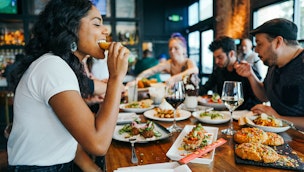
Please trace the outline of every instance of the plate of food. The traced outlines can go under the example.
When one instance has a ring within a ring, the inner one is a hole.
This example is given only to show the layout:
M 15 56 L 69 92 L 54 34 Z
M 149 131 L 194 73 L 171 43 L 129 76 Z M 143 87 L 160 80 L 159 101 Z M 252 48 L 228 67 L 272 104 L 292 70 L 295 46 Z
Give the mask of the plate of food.
M 200 121 L 204 123 L 213 124 L 219 124 L 228 122 L 230 120 L 230 116 L 229 113 L 224 113 L 217 111 L 213 111 L 214 110 L 210 111 L 201 111 L 193 112 L 192 115 L 194 117 Z
M 212 107 L 217 110 L 221 110 L 226 109 L 226 107 L 224 103 L 222 101 L 219 95 L 220 94 L 214 93 L 215 94 L 211 95 L 198 96 L 198 102 L 202 105 Z
M 169 150 L 166 155 L 168 157 L 172 160 L 176 160 L 177 161 L 186 156 L 192 153 L 197 150 L 196 149 L 205 147 L 206 146 L 216 141 L 217 137 L 218 129 L 217 127 L 211 127 L 203 126 L 200 124 L 196 124 L 198 125 L 186 125 L 173 144 Z M 208 164 L 209 164 L 213 161 L 214 157 L 215 150 L 214 150 L 201 157 L 197 158 L 196 158 L 189 162 L 195 163 Z M 195 133 L 195 137 L 199 137 L 204 139 L 197 139 L 200 141 L 197 141 L 193 142 L 193 139 L 194 135 Z
M 273 117 L 274 116 L 269 116 L 266 114 L 262 113 L 262 114 L 255 116 L 245 117 L 246 126 L 247 125 L 251 127 L 256 127 L 261 129 L 267 132 L 271 132 L 278 133 L 283 132 L 289 129 L 290 127 L 291 122 L 281 119 Z
M 125 104 L 121 104 L 120 106 L 120 110 L 121 109 L 126 112 L 129 112 L 142 113 L 146 111 L 154 108 L 154 105 L 152 105 L 153 101 L 149 99 L 145 99 L 147 100 L 138 101 L 130 103 Z
M 145 143 L 147 142 L 159 140 L 167 138 L 170 136 L 170 133 L 163 127 L 151 121 L 147 121 L 147 123 L 141 123 L 137 121 L 131 121 L 133 122 L 127 124 L 121 125 L 116 125 L 113 136 L 113 139 L 116 140 L 125 142 L 129 142 L 130 137 L 131 138 L 135 138 L 136 139 L 136 143 Z
M 144 116 L 147 118 L 160 121 L 170 122 L 174 120 L 173 116 L 174 114 L 174 110 L 168 109 L 161 109 L 157 107 L 156 108 L 149 110 L 145 112 L 144 111 Z M 191 112 L 183 110 L 178 109 L 176 113 L 176 121 L 179 121 L 187 119 L 191 116 Z
M 149 86 L 150 88 L 152 83 L 153 84 L 157 83 L 157 80 L 156 79 L 152 79 L 142 78 L 140 81 L 139 79 L 137 83 L 138 89 L 138 91 L 147 91 L 149 90 Z

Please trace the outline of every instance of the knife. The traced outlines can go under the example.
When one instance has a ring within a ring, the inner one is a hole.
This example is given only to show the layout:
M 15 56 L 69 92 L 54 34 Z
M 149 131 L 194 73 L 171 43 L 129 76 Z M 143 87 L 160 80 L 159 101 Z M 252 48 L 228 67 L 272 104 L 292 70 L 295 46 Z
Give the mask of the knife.
M 184 157 L 178 161 L 181 164 L 186 164 L 192 160 L 201 156 L 211 151 L 217 147 L 221 146 L 222 145 L 228 141 L 222 138 L 221 138 L 216 141 L 208 145 L 203 148 L 199 149 L 192 153 Z

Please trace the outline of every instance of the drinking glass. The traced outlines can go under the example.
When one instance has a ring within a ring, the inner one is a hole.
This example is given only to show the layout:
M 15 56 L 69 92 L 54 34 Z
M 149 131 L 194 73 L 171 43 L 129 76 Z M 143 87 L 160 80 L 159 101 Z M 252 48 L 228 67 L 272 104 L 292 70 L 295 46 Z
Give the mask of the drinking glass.
M 173 84 L 167 84 L 166 89 L 165 97 L 166 101 L 170 104 L 175 108 L 174 113 L 173 125 L 167 128 L 169 132 L 173 133 L 174 132 L 179 132 L 183 129 L 177 125 L 176 122 L 176 112 L 179 105 L 184 102 L 185 98 L 185 90 L 184 85 L 182 81 L 179 81 Z
M 241 82 L 231 81 L 225 81 L 223 86 L 222 95 L 222 100 L 229 111 L 231 116 L 230 123 L 230 127 L 226 129 L 222 130 L 222 133 L 228 135 L 232 135 L 236 132 L 235 131 L 233 128 L 233 120 L 232 115 L 233 117 L 233 111 L 238 107 L 244 102 L 243 94 L 242 83 Z

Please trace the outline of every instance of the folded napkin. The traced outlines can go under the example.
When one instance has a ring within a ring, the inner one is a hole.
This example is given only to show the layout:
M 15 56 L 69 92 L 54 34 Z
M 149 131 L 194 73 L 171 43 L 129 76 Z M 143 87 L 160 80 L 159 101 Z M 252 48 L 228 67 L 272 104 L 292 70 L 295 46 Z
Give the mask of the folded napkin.
M 128 113 L 122 112 L 124 113 L 119 113 L 117 121 L 117 125 L 118 124 L 130 123 L 136 119 L 139 118 L 137 114 L 136 116 L 136 113 Z
M 113 171 L 115 172 L 157 172 L 191 172 L 191 170 L 186 164 L 182 165 L 180 165 L 176 162 L 171 162 L 167 163 L 161 163 L 153 164 L 138 166 L 127 167 L 119 168 L 116 170 Z

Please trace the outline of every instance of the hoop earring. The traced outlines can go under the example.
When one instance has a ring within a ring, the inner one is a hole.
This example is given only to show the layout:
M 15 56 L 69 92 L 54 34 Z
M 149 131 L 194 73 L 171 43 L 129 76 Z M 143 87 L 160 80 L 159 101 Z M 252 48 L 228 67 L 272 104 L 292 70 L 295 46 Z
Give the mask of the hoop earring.
M 77 50 L 77 46 L 76 42 L 72 42 L 70 45 L 71 50 L 73 53 Z

